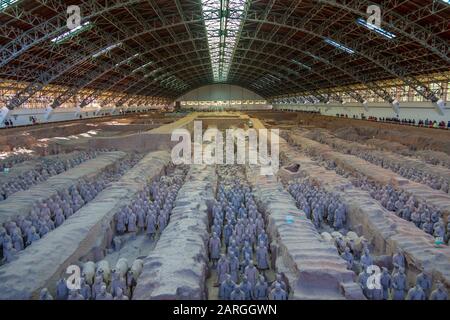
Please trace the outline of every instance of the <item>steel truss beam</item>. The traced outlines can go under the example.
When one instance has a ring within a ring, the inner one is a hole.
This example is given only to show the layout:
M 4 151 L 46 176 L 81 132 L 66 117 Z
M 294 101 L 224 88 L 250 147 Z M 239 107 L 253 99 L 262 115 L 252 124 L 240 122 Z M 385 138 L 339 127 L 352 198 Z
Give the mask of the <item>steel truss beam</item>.
M 246 31 L 247 35 L 241 37 L 241 39 L 253 39 L 255 38 L 263 42 L 269 42 L 274 45 L 279 46 L 299 52 L 311 57 L 318 57 L 321 61 L 334 67 L 338 69 L 349 76 L 355 80 L 355 82 L 362 83 L 367 86 L 367 87 L 385 100 L 391 103 L 394 99 L 382 88 L 375 84 L 367 81 L 367 76 L 363 74 L 360 74 L 354 70 L 355 67 L 349 66 L 345 63 L 343 63 L 333 57 L 323 56 L 323 54 L 319 52 L 313 51 L 309 48 L 301 43 L 294 41 L 283 43 L 276 40 L 271 40 L 265 39 L 265 37 L 260 35 L 260 37 L 251 32 L 247 32 Z M 241 49 L 245 50 L 245 46 Z
M 80 90 L 110 71 L 114 70 L 116 65 L 121 63 L 125 58 L 113 59 L 113 63 L 106 63 L 100 72 L 94 70 L 86 77 L 80 80 L 70 89 L 56 99 L 52 105 L 54 109 L 66 101 Z M 156 51 L 146 43 L 138 42 L 142 50 L 136 54 L 144 55 Z M 172 41 L 165 42 L 170 44 L 174 43 L 178 46 L 181 52 L 184 52 L 182 47 L 180 45 L 180 37 L 169 31 Z M 145 20 L 140 13 L 134 10 L 131 10 L 133 15 L 144 28 L 147 27 Z M 128 27 L 119 21 L 115 21 L 116 27 L 120 30 L 128 30 Z M 152 5 L 159 13 L 158 15 L 164 24 L 166 22 L 164 17 L 156 5 L 151 1 Z M 162 48 L 167 49 L 164 45 L 165 41 L 153 34 L 151 34 L 155 37 Z M 195 43 L 194 39 L 191 32 L 188 33 L 188 39 L 191 43 Z M 107 19 L 111 21 L 114 17 L 107 15 Z M 162 60 L 158 60 L 155 64 L 159 64 Z M 201 39 L 202 35 L 200 34 L 199 38 Z M 125 77 L 130 76 L 126 74 Z M 182 54 L 186 57 L 186 54 Z M 171 65 L 169 68 L 173 68 Z
M 287 28 L 312 35 L 323 40 L 329 38 L 355 51 L 355 56 L 359 56 L 368 60 L 382 68 L 393 76 L 402 79 L 406 84 L 410 86 L 421 95 L 434 103 L 439 99 L 427 87 L 427 86 L 414 77 L 408 76 L 403 68 L 397 63 L 398 56 L 384 57 L 372 48 L 367 49 L 362 42 L 360 38 L 349 40 L 342 36 L 342 30 L 338 30 L 331 34 L 327 24 L 306 24 L 303 19 L 293 18 L 288 19 L 272 17 L 268 20 L 264 20 L 265 23 L 274 25 L 274 26 Z M 247 21 L 256 22 L 261 22 L 261 13 L 251 13 L 247 15 Z M 382 93 L 386 101 L 392 102 L 386 93 Z M 323 46 L 321 41 L 315 48 Z M 333 52 L 340 53 L 339 49 L 334 49 Z M 271 43 L 271 36 L 266 41 Z M 308 47 L 304 46 L 305 51 L 308 51 Z M 388 41 L 383 44 L 390 43 Z M 310 49 L 310 51 L 315 51 Z
M 122 59 L 121 61 L 122 57 L 119 59 L 113 61 L 118 62 L 122 61 Z M 109 64 L 109 67 L 112 67 L 113 65 L 114 64 Z M 259 40 L 264 41 L 264 39 L 261 40 L 261 38 L 257 38 Z M 97 71 L 92 72 L 95 74 L 97 74 Z M 192 39 L 188 39 L 185 41 L 189 41 Z M 201 36 L 199 36 L 199 39 L 201 39 Z M 155 50 L 159 49 L 159 47 L 155 49 Z M 250 38 L 254 40 L 255 38 Z M 126 57 L 124 56 L 123 58 L 125 59 Z M 326 61 L 328 61 L 327 59 Z
M 88 40 L 84 40 L 84 45 L 82 49 L 77 52 L 68 51 L 67 58 L 54 65 L 50 70 L 42 72 L 36 72 L 36 70 L 28 70 L 23 77 L 28 78 L 34 78 L 38 81 L 33 82 L 25 89 L 17 94 L 9 103 L 7 107 L 11 109 L 19 106 L 30 98 L 34 94 L 45 86 L 61 76 L 78 65 L 89 60 L 92 55 L 101 49 L 109 46 L 114 43 L 125 43 L 126 40 L 139 36 L 131 31 L 125 34 L 125 38 L 116 37 L 112 39 L 110 35 L 104 34 L 102 38 L 98 32 L 98 34 L 100 41 L 94 43 Z M 114 55 L 109 55 L 115 65 L 140 52 L 129 49 L 126 54 L 118 57 L 118 59 L 114 59 Z M 173 41 L 170 41 L 171 37 L 162 46 L 147 44 L 146 48 L 152 48 L 153 51 L 176 45 Z M 193 40 L 187 35 L 181 34 L 177 41 L 183 41 L 182 38 L 189 42 Z M 111 67 L 112 63 L 104 64 L 106 69 Z M 203 34 L 200 34 L 197 39 L 203 39 Z M 11 72 L 19 72 L 19 70 L 15 70 Z M 150 30 L 146 32 L 151 32 L 154 30 Z M 137 68 L 140 66 L 136 65 L 134 66 Z
M 304 24 L 303 19 L 293 18 L 289 15 L 273 14 L 269 17 L 255 12 L 253 18 L 251 12 L 247 16 L 247 21 L 256 23 L 260 26 L 265 23 L 273 24 L 277 30 L 281 27 L 308 33 L 314 37 L 324 38 L 328 37 L 350 47 L 367 60 L 373 62 L 388 73 L 402 80 L 427 99 L 437 101 L 436 95 L 423 83 L 416 78 L 408 75 L 410 71 L 399 66 L 400 57 L 384 57 L 376 50 L 369 50 L 365 49 L 359 39 L 349 40 L 339 30 L 333 33 L 323 27 L 312 23 Z M 434 1 L 432 5 L 427 5 L 406 17 L 400 16 L 391 10 L 387 14 L 388 19 L 382 21 L 389 29 L 413 40 L 448 62 L 449 44 L 434 34 L 430 28 L 426 28 L 408 20 L 410 16 L 416 20 L 437 10 Z M 17 38 L 0 49 L 0 66 L 8 64 L 11 60 L 20 55 L 32 46 L 27 40 L 40 43 L 63 32 L 65 27 L 66 17 L 65 10 L 58 15 L 48 20 L 44 21 L 38 17 L 29 23 L 38 25 L 20 34 L 16 29 L 12 31 L 11 27 L 1 28 L 0 35 L 4 32 Z M 91 51 L 87 50 L 73 58 L 73 53 L 68 50 L 66 59 L 56 65 L 55 72 L 51 70 L 40 74 L 36 77 L 37 81 L 33 83 L 10 102 L 9 107 L 13 108 L 20 105 L 47 84 L 62 76 L 70 70 L 87 61 L 86 56 L 92 53 L 95 49 Z M 157 19 L 146 21 L 145 27 L 155 27 L 150 31 L 166 30 L 171 34 L 171 28 L 182 25 L 186 28 L 188 24 L 198 23 L 204 20 L 200 13 L 190 13 L 181 15 L 181 5 L 177 3 L 178 13 L 161 18 L 161 14 Z M 92 1 L 83 1 L 83 12 L 90 12 L 85 21 L 100 15 L 107 16 L 109 10 L 130 6 L 145 0 L 121 1 L 110 0 L 105 5 Z M 334 1 L 317 0 L 320 2 L 347 10 L 360 15 L 364 14 L 369 1 L 354 0 Z M 132 26 L 125 32 L 121 31 L 110 35 L 109 39 L 98 41 L 92 48 L 102 48 L 119 39 L 123 39 L 122 34 L 129 36 L 125 41 L 143 34 L 142 26 Z M 31 15 L 19 6 L 15 6 L 7 13 L 19 19 Z M 354 78 L 356 68 L 341 65 L 338 69 L 351 71 L 346 73 L 358 82 L 367 78 L 363 76 Z M 375 85 L 375 90 L 371 89 L 386 100 L 392 102 L 392 97 Z M 265 45 L 269 43 L 277 45 L 285 39 L 272 40 L 276 32 L 272 32 L 269 39 L 263 40 Z M 96 79 L 100 78 L 104 69 L 92 70 L 90 75 Z M 52 8 L 60 8 L 57 1 L 50 1 L 40 0 L 41 3 L 46 3 Z M 387 41 L 380 47 L 385 51 L 390 49 L 393 42 Z M 39 34 L 38 30 L 48 31 L 49 24 L 53 22 L 53 33 L 45 32 Z M 298 53 L 299 47 L 293 46 L 290 40 L 286 45 Z M 192 34 L 187 35 L 195 46 Z M 319 45 L 315 46 L 319 51 L 323 46 Z M 260 40 L 256 34 L 253 39 Z M 54 28 L 59 23 L 60 29 Z M 77 92 L 76 88 L 69 93 Z M 400 0 L 394 0 L 396 5 Z M 295 88 L 300 86 L 294 83 Z M 336 60 L 329 65 L 334 65 Z M 179 42 L 175 40 L 177 47 Z M 8 51 L 11 55 L 5 55 Z
M 56 1 L 40 0 L 40 2 L 52 7 L 58 14 L 50 19 L 43 19 L 31 14 L 20 6 L 14 6 L 6 11 L 18 20 L 22 20 L 24 16 L 34 27 L 21 33 L 14 31 L 14 40 L 4 46 L 0 51 L 1 62 L 0 67 L 9 62 L 28 49 L 64 32 L 66 28 L 66 11 L 61 9 L 61 4 Z M 450 63 L 448 42 L 436 35 L 436 29 L 423 27 L 415 22 L 428 15 L 432 14 L 445 5 L 433 1 L 405 17 L 391 10 L 386 10 L 382 23 L 390 29 L 411 39 L 438 55 L 448 63 Z M 82 8 L 84 21 L 91 20 L 109 11 L 134 5 L 147 0 L 110 0 L 105 4 L 99 3 L 95 0 L 85 0 L 80 4 Z M 361 16 L 365 16 L 365 10 L 372 2 L 365 0 L 316 0 L 320 3 L 341 8 Z M 11 38 L 11 29 L 6 26 L 0 26 L 0 37 Z M 402 0 L 384 0 L 380 6 L 385 7 L 396 7 Z M 167 19 L 173 22 L 180 22 L 178 14 Z M 445 22 L 438 26 L 443 32 L 447 31 L 448 26 Z M 191 16 L 196 22 L 201 21 L 201 16 L 198 12 L 195 17 Z M 189 16 L 185 14 L 182 20 L 182 24 L 189 22 Z M 150 22 L 156 28 L 159 22 L 159 17 Z M 415 19 L 413 21 L 409 20 L 409 16 Z
M 440 10 L 445 10 L 445 5 L 437 1 L 421 4 L 421 8 L 406 15 L 402 15 L 388 8 L 396 8 L 405 2 L 402 0 L 383 0 L 379 5 L 382 10 L 383 17 L 381 22 L 387 29 L 410 39 L 437 55 L 447 63 L 450 63 L 449 50 L 449 43 L 436 34 L 448 31 L 448 22 L 443 21 L 436 25 L 426 27 L 418 24 L 416 22 Z M 369 5 L 374 4 L 372 1 L 362 0 L 316 0 L 322 3 L 347 10 L 361 17 L 366 17 L 366 10 Z
M 264 72 L 268 73 L 274 71 L 271 69 L 256 66 L 252 66 L 251 69 L 253 69 L 258 71 L 258 72 L 249 72 L 247 74 L 248 79 L 249 83 L 252 79 L 255 79 L 253 77 L 259 74 L 259 72 Z M 133 92 L 134 95 L 145 93 L 146 88 L 152 84 L 150 83 L 146 85 L 148 86 L 141 87 L 138 92 Z M 191 69 L 197 67 L 195 66 L 191 66 L 189 67 L 183 68 L 179 71 L 185 72 L 187 72 Z M 266 95 L 271 94 L 275 93 L 272 90 L 268 89 L 267 93 L 261 95 L 264 96 L 268 96 Z M 124 99 L 118 102 L 117 101 L 117 106 L 119 106 L 125 102 L 126 98 L 124 96 Z M 250 87 L 246 84 L 240 84 L 244 87 L 245 87 L 249 88 Z M 319 94 L 318 93 L 316 99 L 320 100 L 319 97 L 323 97 Z M 284 79 L 290 82 L 292 81 L 284 76 L 283 77 Z M 194 76 L 191 77 L 194 81 L 197 78 Z M 311 93 L 312 97 L 313 96 L 317 95 L 315 93 Z M 256 91 L 255 89 L 251 89 L 249 90 Z M 206 84 L 206 81 L 202 83 Z M 270 67 L 272 66 L 267 66 Z
M 330 88 L 331 87 L 335 86 L 335 82 L 334 84 L 328 77 L 326 77 L 322 74 L 314 70 L 309 71 L 313 73 L 316 75 L 329 83 Z M 356 100 L 361 102 L 361 104 L 364 100 L 359 94 L 355 93 L 350 90 L 344 90 L 344 93 L 345 92 L 351 96 Z M 286 63 L 290 63 L 290 61 L 284 58 L 264 52 L 265 56 L 269 55 L 270 58 L 278 58 L 281 60 Z M 300 73 L 298 76 L 301 81 L 309 82 L 308 78 L 307 77 L 309 76 L 302 76 Z M 167 58 L 162 60 L 159 62 L 163 63 L 167 60 L 168 60 L 174 57 L 169 57 Z M 254 50 L 247 50 L 248 52 L 259 53 L 261 52 Z M 327 89 L 324 90 L 326 91 L 328 90 L 328 94 L 333 95 L 333 92 Z M 204 50 L 205 52 L 208 51 L 207 45 L 205 49 L 200 50 L 200 52 Z M 188 53 L 194 53 L 194 51 L 188 51 L 184 53 L 190 54 Z M 285 71 L 283 67 L 282 66 L 279 72 Z M 241 56 L 237 54 L 237 57 L 241 58 Z M 178 65 L 175 65 L 176 68 L 178 68 Z M 293 72 L 287 72 L 289 73 L 287 74 L 291 73 Z M 299 70 L 302 71 L 304 70 Z

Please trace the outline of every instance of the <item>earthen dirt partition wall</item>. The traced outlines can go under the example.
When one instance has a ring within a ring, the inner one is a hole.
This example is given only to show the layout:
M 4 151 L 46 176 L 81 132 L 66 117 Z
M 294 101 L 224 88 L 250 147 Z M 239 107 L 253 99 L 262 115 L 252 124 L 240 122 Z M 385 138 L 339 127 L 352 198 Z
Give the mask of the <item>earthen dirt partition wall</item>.
M 416 274 L 425 268 L 432 271 L 433 280 L 439 279 L 444 282 L 446 286 L 450 289 L 450 248 L 446 246 L 437 248 L 434 244 L 434 238 L 419 229 L 412 223 L 402 219 L 384 208 L 365 191 L 353 186 L 349 180 L 338 175 L 333 170 L 327 170 L 289 146 L 284 139 L 280 139 L 280 150 L 291 165 L 295 164 L 299 165 L 299 170 L 295 174 L 285 169 L 280 170 L 279 175 L 285 182 L 292 181 L 301 176 L 309 178 L 329 192 L 335 192 L 346 205 L 348 212 L 348 218 L 351 225 L 362 229 L 362 234 L 375 245 L 375 252 L 379 254 L 394 254 L 397 249 L 401 249 L 407 259 L 407 269 L 409 281 L 413 286 Z
M 209 211 L 213 203 L 217 184 L 217 178 L 214 166 L 192 165 L 186 177 L 186 182 L 179 191 L 172 212 L 169 224 L 164 230 L 153 251 L 144 260 L 144 266 L 133 295 L 133 300 L 140 300 L 191 299 L 196 300 L 207 299 L 206 282 L 208 267 Z
M 253 128 L 257 130 L 261 129 L 265 129 L 265 127 L 263 123 L 257 118 L 250 118 L 250 119 L 253 123 Z
M 321 156 L 327 160 L 332 160 L 341 167 L 350 171 L 357 172 L 369 178 L 382 184 L 386 184 L 390 183 L 401 189 L 414 195 L 417 199 L 431 203 L 441 210 L 446 221 L 450 211 L 450 195 L 438 190 L 435 190 L 425 185 L 408 180 L 391 171 L 370 163 L 355 156 L 343 154 L 335 151 L 329 146 L 317 142 L 294 134 L 288 134 L 290 142 L 305 149 L 307 149 L 317 156 Z
M 224 130 L 232 128 L 240 128 L 244 129 L 248 123 L 249 118 L 247 115 L 237 112 L 216 112 L 212 113 L 197 113 L 197 117 L 196 117 L 195 121 L 201 121 L 203 129 L 210 127 L 214 127 L 220 130 Z
M 25 147 L 32 148 L 35 143 L 40 139 L 45 138 L 50 138 L 60 136 L 64 136 L 86 132 L 96 127 L 94 127 L 86 123 L 71 123 L 69 124 L 56 124 L 44 126 L 21 128 L 21 127 L 2 130 L 0 136 L 0 145 L 6 149 L 11 149 L 14 147 Z
M 18 253 L 16 259 L 0 268 L 0 299 L 37 299 L 41 289 L 46 287 L 53 291 L 57 280 L 64 275 L 66 269 L 70 264 L 75 264 L 80 260 L 89 260 L 98 261 L 104 257 L 106 246 L 111 242 L 114 231 L 114 218 L 116 213 L 125 205 L 130 203 L 144 187 L 148 183 L 162 175 L 170 160 L 169 152 L 160 151 L 150 153 L 124 175 L 119 181 L 115 182 L 98 194 L 96 198 L 83 207 L 68 219 L 58 228 L 48 234 L 25 250 Z
M 448 143 L 450 136 L 449 130 L 436 129 L 395 124 L 354 119 L 350 118 L 342 118 L 313 114 L 302 112 L 279 112 L 275 111 L 269 112 L 260 112 L 250 113 L 254 116 L 265 120 L 272 119 L 277 121 L 292 120 L 297 124 L 308 125 L 315 127 L 325 128 L 333 132 L 343 130 L 347 132 L 357 133 L 352 138 L 362 139 L 366 138 L 369 139 L 376 138 L 384 140 L 387 142 L 396 142 L 414 149 L 415 150 L 430 150 L 441 151 L 450 154 L 450 144 Z
M 337 146 L 337 151 L 342 150 L 357 150 L 364 151 L 380 159 L 383 159 L 390 163 L 392 163 L 406 169 L 418 170 L 432 175 L 437 178 L 442 178 L 449 182 L 450 182 L 450 169 L 437 165 L 429 164 L 419 159 L 401 155 L 388 151 L 381 151 L 376 149 L 375 147 L 355 142 L 344 140 L 333 136 L 327 132 L 320 130 L 321 131 L 311 132 L 311 134 L 320 134 L 316 137 L 321 140 L 313 139 L 319 142 L 325 142 L 329 147 Z M 292 134 L 299 135 L 308 139 L 308 133 L 304 131 L 295 130 Z
M 203 122 L 204 131 L 210 125 L 218 127 L 220 129 L 227 129 L 233 126 L 243 126 L 248 120 L 248 116 L 238 112 L 227 112 L 207 113 L 195 112 L 168 124 L 162 125 L 157 128 L 148 131 L 130 134 L 124 134 L 119 136 L 105 137 L 93 137 L 84 139 L 81 141 L 61 141 L 55 142 L 52 148 L 56 150 L 60 150 L 69 151 L 81 149 L 112 149 L 110 148 L 126 151 L 145 151 L 166 150 L 171 148 L 179 142 L 177 141 L 171 141 L 172 132 L 176 129 L 187 129 L 193 136 L 194 128 L 194 121 L 198 120 Z
M 152 124 L 138 124 L 134 123 L 128 124 L 118 124 L 112 123 L 110 124 L 105 124 L 100 127 L 100 130 L 110 132 L 108 131 L 119 132 L 146 131 L 157 128 L 161 126 L 162 125 L 158 123 Z
M 75 167 L 57 175 L 51 177 L 44 182 L 33 186 L 29 189 L 24 191 L 20 191 L 13 194 L 5 200 L 0 202 L 0 225 L 7 221 L 20 215 L 27 215 L 38 201 L 45 200 L 57 194 L 58 191 L 67 190 L 70 186 L 74 185 L 82 179 L 88 179 L 96 176 L 105 170 L 119 164 L 119 161 L 126 157 L 126 153 L 119 151 L 114 152 L 109 152 L 101 153 L 95 158 L 84 162 Z
M 165 150 L 169 149 L 178 142 L 171 142 L 171 136 L 174 129 L 181 128 L 185 128 L 197 115 L 192 114 L 168 124 L 163 125 L 151 130 L 139 133 L 127 134 L 114 137 L 95 137 L 83 140 L 82 145 L 87 149 L 100 149 L 104 148 L 108 149 L 112 148 L 127 151 L 146 151 Z M 66 143 L 62 142 L 57 145 L 66 150 L 70 150 L 80 147 L 80 143 Z
M 305 213 L 297 208 L 294 200 L 277 180 L 276 176 L 266 176 L 260 175 L 259 168 L 254 167 L 247 170 L 247 178 L 252 186 L 254 196 L 259 208 L 264 213 L 268 226 L 268 233 L 272 241 L 272 248 L 275 241 L 278 269 L 283 269 L 279 263 L 285 266 L 287 270 L 285 274 L 289 281 L 289 285 L 293 293 L 293 299 L 365 299 L 360 287 L 356 282 L 356 276 L 352 271 L 347 270 L 345 261 L 341 258 L 335 246 L 323 240 L 310 220 L 306 217 Z
M 23 174 L 27 172 L 36 168 L 39 164 L 39 160 L 35 159 L 31 159 L 17 164 L 13 166 L 13 167 L 9 169 L 9 172 L 0 172 L 0 185 L 7 183 L 10 181 L 14 181 Z
M 52 155 L 36 158 L 19 163 L 15 165 L 10 169 L 8 173 L 0 172 L 0 185 L 1 185 L 10 181 L 14 181 L 23 174 L 40 166 L 44 161 L 48 160 L 52 161 L 53 160 L 58 160 L 58 159 L 63 161 L 67 160 L 72 159 L 80 153 L 75 151 L 76 152 L 72 152 L 64 154 Z

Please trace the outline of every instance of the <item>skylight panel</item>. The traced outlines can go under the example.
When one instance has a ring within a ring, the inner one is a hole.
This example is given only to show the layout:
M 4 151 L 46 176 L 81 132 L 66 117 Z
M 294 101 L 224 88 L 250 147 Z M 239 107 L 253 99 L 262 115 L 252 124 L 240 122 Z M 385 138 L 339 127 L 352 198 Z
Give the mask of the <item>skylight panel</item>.
M 79 26 L 60 35 L 50 40 L 56 44 L 60 44 L 81 33 L 92 28 L 93 24 L 90 23 L 92 22 L 87 21 Z
M 305 69 L 310 70 L 311 70 L 311 67 L 308 66 L 294 59 L 290 60 L 297 65 Z
M 289 74 L 293 74 L 297 76 L 300 76 L 300 74 L 296 71 L 292 69 L 285 66 L 280 66 L 280 68 L 284 70 Z
M 271 74 L 268 74 L 267 76 L 278 82 L 282 80 L 278 78 Z
M 164 70 L 164 68 L 162 67 L 160 67 L 156 69 L 151 71 L 151 72 L 145 75 L 144 74 L 144 78 L 146 78 L 154 75 L 159 72 Z
M 151 61 L 133 70 L 132 73 L 135 73 L 142 70 L 151 65 L 155 62 Z
M 325 42 L 345 52 L 350 54 L 354 54 L 355 53 L 354 50 L 351 49 L 330 39 L 326 38 L 328 39 L 325 39 Z
M 358 24 L 372 31 L 374 31 L 379 34 L 388 39 L 392 39 L 396 37 L 396 35 L 387 31 L 382 28 L 370 23 L 366 23 L 368 22 L 362 18 L 358 18 L 356 21 Z
M 160 80 L 160 85 L 166 88 L 178 89 L 182 89 L 188 87 L 188 85 L 186 83 L 175 76 L 167 73 L 167 74 L 164 75 L 154 80 Z
M 140 56 L 140 54 L 138 53 L 122 61 L 121 62 L 116 64 L 115 67 L 118 67 L 127 63 L 136 58 Z
M 269 86 L 274 85 L 282 81 L 281 79 L 271 74 L 266 74 L 253 83 L 253 86 L 260 88 L 268 87 Z
M 201 0 L 202 6 L 204 22 L 205 24 L 208 44 L 212 66 L 214 82 L 223 82 L 227 80 L 230 67 L 234 51 L 244 15 L 249 5 L 250 0 Z
M 450 0 L 439 0 L 442 2 L 446 4 L 450 5 Z
M 123 44 L 120 42 L 115 44 L 114 44 L 103 49 L 92 55 L 93 58 L 96 58 L 116 48 L 117 47 L 121 46 Z
M 0 0 L 0 12 L 3 11 L 9 7 L 10 7 L 14 4 L 20 0 Z
M 252 83 L 254 84 L 251 84 L 251 86 L 259 89 L 264 89 L 261 87 L 262 86 L 256 83 Z
M 306 52 L 307 54 L 313 58 L 318 61 L 324 62 L 324 63 L 328 64 L 331 63 L 327 60 L 321 57 L 319 57 L 310 52 Z
M 155 81 L 159 81 L 165 78 L 167 76 L 171 74 L 167 72 L 163 74 L 162 74 L 154 79 Z

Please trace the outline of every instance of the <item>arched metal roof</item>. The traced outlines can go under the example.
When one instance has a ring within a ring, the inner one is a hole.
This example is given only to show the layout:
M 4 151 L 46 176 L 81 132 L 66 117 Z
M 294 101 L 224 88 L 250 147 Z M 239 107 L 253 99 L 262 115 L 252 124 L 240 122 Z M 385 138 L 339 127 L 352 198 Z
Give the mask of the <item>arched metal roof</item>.
M 127 102 L 134 95 L 162 96 L 172 99 L 200 86 L 215 83 L 229 83 L 248 88 L 268 99 L 285 94 L 300 92 L 324 102 L 335 92 L 331 89 L 342 85 L 350 96 L 361 102 L 365 99 L 350 89 L 352 85 L 362 84 L 386 101 L 392 102 L 394 98 L 375 81 L 397 78 L 431 102 L 436 102 L 438 97 L 421 79 L 424 74 L 441 74 L 450 71 L 449 41 L 450 5 L 448 0 L 391 0 L 387 1 L 343 0 L 88 0 L 81 1 L 33 0 L 0 0 L 0 79 L 27 82 L 26 86 L 7 102 L 8 109 L 19 107 L 48 84 L 66 85 L 67 89 L 55 97 L 51 104 L 52 108 L 59 106 L 85 88 L 93 89 L 92 93 L 81 102 L 81 106 L 87 105 L 104 91 L 118 92 L 109 98 L 119 106 Z M 79 5 L 81 9 L 81 27 L 73 33 L 67 27 L 68 5 Z M 382 15 L 380 28 L 367 23 L 367 7 L 378 4 Z

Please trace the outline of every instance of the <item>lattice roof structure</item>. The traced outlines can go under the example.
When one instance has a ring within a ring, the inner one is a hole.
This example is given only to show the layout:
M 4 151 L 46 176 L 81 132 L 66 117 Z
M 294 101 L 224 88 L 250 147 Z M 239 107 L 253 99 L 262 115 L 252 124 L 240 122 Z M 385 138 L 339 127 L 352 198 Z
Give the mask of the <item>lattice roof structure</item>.
M 108 0 L 61 1 L 51 0 L 0 0 L 0 81 L 15 81 L 27 84 L 5 103 L 10 110 L 19 107 L 48 85 L 65 86 L 49 104 L 55 109 L 82 90 L 89 88 L 92 92 L 79 103 L 83 107 L 105 92 L 114 92 L 109 99 L 119 106 L 127 102 L 131 96 L 161 96 L 171 100 L 199 86 L 215 83 L 230 83 L 250 89 L 268 100 L 299 92 L 323 102 L 338 98 L 336 92 L 342 91 L 361 103 L 366 99 L 351 88 L 362 85 L 385 101 L 393 103 L 394 97 L 377 83 L 381 80 L 393 80 L 402 82 L 431 102 L 438 101 L 438 94 L 430 88 L 424 78 L 447 75 L 450 68 L 449 43 L 450 3 L 446 0 L 374 0 L 315 0 Z M 81 9 L 81 25 L 75 30 L 69 30 L 67 24 L 69 5 L 79 5 Z M 367 24 L 367 7 L 376 4 L 381 8 L 381 26 Z

